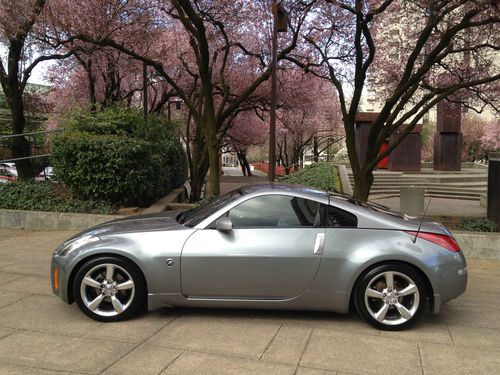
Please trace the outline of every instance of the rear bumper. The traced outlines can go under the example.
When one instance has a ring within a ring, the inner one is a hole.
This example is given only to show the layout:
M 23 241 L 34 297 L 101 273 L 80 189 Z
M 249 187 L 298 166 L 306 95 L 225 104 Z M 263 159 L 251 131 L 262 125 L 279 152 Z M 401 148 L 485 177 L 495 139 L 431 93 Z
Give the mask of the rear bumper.
M 462 253 L 456 253 L 453 260 L 447 264 L 435 267 L 434 272 L 437 282 L 438 290 L 434 290 L 434 294 L 431 308 L 433 313 L 439 313 L 442 305 L 447 302 L 458 297 L 466 291 L 468 278 L 468 271 L 465 259 Z

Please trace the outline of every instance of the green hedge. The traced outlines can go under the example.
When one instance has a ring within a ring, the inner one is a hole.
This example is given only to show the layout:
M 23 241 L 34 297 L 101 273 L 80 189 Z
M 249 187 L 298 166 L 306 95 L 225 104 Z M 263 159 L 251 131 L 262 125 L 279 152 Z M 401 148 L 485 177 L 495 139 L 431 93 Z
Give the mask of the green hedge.
M 81 112 L 72 115 L 63 126 L 67 130 L 55 136 L 53 143 L 52 158 L 56 175 L 75 195 L 83 199 L 101 200 L 116 204 L 147 206 L 184 182 L 187 175 L 187 166 L 185 154 L 176 132 L 172 125 L 159 116 L 150 116 L 146 124 L 139 111 L 120 108 L 112 108 L 96 114 Z
M 492 221 L 488 219 L 484 218 L 465 218 L 458 226 L 457 224 L 458 229 L 465 231 L 491 232 L 497 232 L 500 228 Z
M 340 177 L 336 167 L 329 163 L 323 162 L 319 162 L 306 167 L 300 171 L 287 176 L 283 176 L 280 180 L 284 182 L 309 186 L 332 192 L 342 192 Z
M 114 207 L 104 202 L 94 201 L 85 201 L 79 200 L 65 194 L 61 186 L 48 181 L 25 181 L 21 180 L 16 182 L 0 184 L 0 208 L 8 209 L 42 211 L 67 212 L 89 213 L 110 214 L 116 212 Z

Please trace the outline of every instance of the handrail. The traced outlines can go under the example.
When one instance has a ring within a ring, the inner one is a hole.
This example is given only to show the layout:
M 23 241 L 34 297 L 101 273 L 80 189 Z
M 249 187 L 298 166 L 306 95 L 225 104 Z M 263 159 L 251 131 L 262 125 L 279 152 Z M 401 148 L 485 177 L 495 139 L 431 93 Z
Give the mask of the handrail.
M 33 135 L 42 134 L 46 134 L 51 133 L 64 131 L 66 129 L 56 129 L 52 130 L 40 131 L 25 133 L 19 134 L 1 135 L 0 133 L 0 140 L 3 139 L 15 138 L 16 137 Z

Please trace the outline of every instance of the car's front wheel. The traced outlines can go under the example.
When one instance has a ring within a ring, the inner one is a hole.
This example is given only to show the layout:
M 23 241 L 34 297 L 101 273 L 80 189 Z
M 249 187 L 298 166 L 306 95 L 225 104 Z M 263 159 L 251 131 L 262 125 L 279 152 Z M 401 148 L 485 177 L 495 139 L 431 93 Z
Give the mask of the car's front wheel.
M 364 274 L 357 284 L 355 292 L 355 304 L 358 311 L 362 317 L 376 328 L 384 330 L 400 330 L 405 328 L 412 324 L 418 317 L 422 311 L 426 300 L 426 294 L 425 285 L 422 279 L 418 273 L 410 267 L 403 264 L 386 264 L 377 267 Z
M 141 272 L 136 265 L 126 259 L 110 256 L 92 258 L 82 266 L 76 274 L 73 289 L 75 300 L 82 311 L 92 319 L 104 322 L 109 322 L 125 320 L 136 314 L 144 304 L 146 295 L 144 279 Z

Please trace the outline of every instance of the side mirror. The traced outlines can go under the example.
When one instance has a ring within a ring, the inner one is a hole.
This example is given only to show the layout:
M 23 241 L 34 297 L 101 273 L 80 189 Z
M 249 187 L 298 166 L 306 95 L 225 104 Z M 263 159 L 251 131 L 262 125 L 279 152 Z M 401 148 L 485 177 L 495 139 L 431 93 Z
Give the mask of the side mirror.
M 216 221 L 216 229 L 221 232 L 228 232 L 232 231 L 233 227 L 231 219 L 227 217 L 222 217 Z

